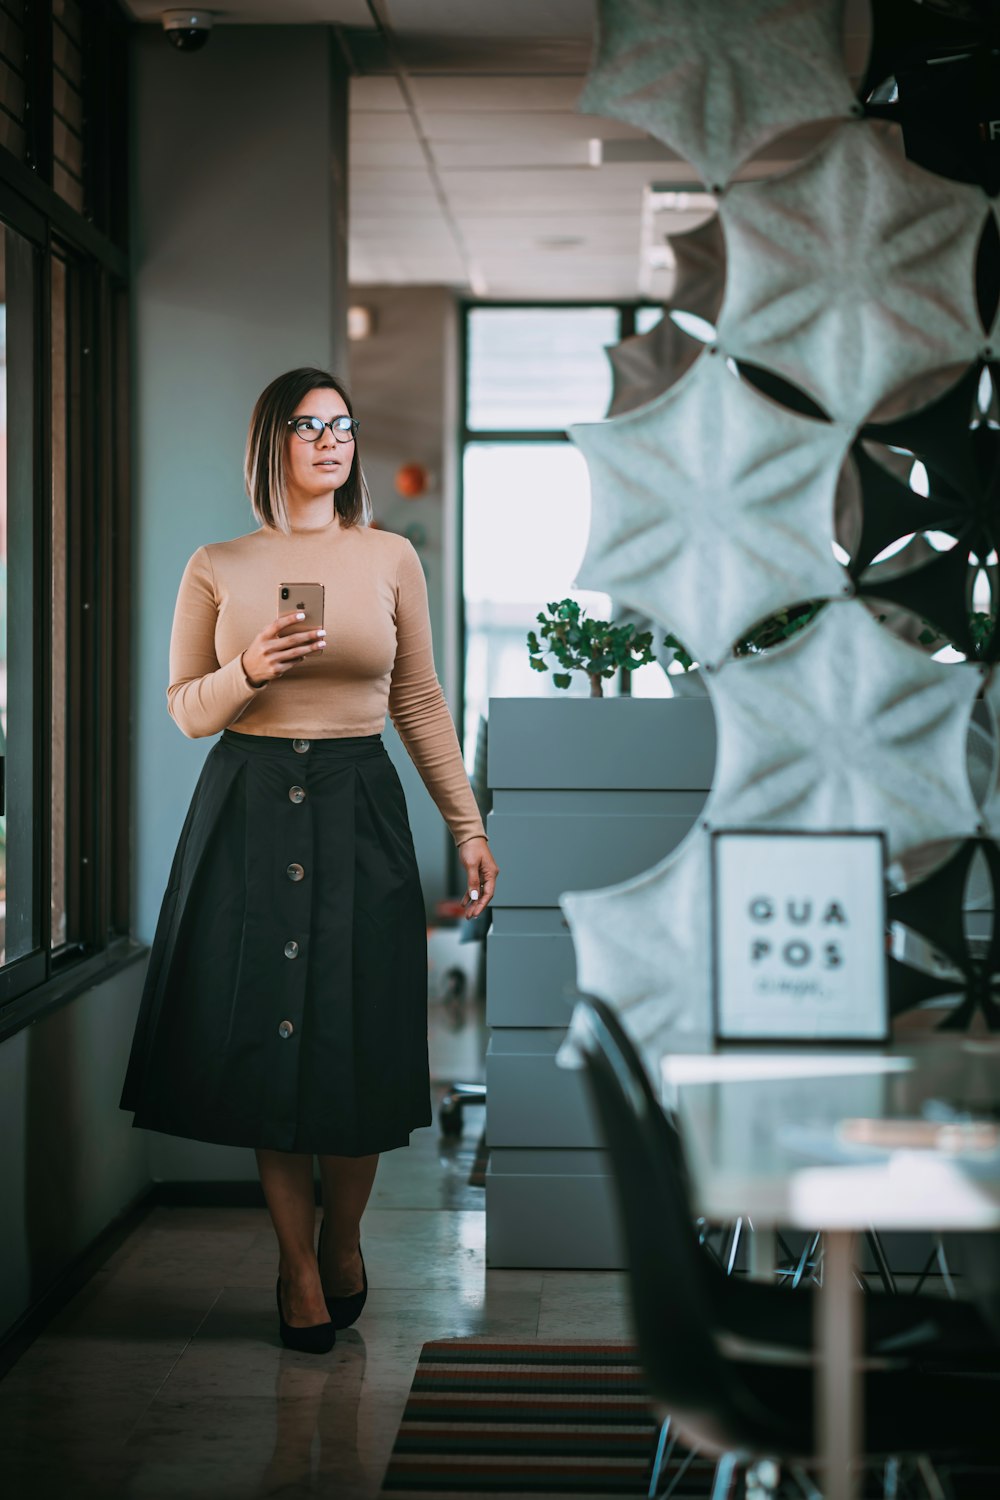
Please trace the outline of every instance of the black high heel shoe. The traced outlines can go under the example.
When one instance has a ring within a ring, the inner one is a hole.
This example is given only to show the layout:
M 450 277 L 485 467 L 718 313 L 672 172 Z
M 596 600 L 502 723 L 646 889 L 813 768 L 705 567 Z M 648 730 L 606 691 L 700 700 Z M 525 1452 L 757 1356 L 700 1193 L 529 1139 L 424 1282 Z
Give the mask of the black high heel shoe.
M 324 1292 L 325 1302 L 331 1317 L 332 1326 L 336 1329 L 343 1329 L 354 1323 L 364 1307 L 368 1291 L 368 1284 L 366 1270 L 359 1240 L 358 1248 L 362 1263 L 363 1285 L 361 1291 L 344 1297 L 329 1296 Z M 317 1261 L 321 1263 L 321 1250 L 324 1222 L 321 1222 L 317 1252 Z
M 334 1346 L 336 1339 L 336 1331 L 332 1322 L 300 1327 L 289 1325 L 284 1317 L 281 1299 L 281 1283 L 279 1275 L 276 1285 L 276 1296 L 279 1319 L 279 1329 L 281 1341 L 285 1347 L 301 1352 L 320 1354 L 329 1352 Z

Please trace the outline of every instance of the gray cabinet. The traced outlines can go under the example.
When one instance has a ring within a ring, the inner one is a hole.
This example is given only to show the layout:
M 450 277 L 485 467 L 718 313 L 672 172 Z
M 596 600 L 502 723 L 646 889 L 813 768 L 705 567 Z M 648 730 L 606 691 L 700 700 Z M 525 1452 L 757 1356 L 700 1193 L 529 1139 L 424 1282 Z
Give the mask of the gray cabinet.
M 487 1139 L 491 1156 L 486 1176 L 487 1264 L 494 1267 L 610 1268 L 623 1265 L 606 1164 L 579 1073 L 558 1068 L 554 1058 L 569 1021 L 576 984 L 573 941 L 558 902 L 561 892 L 607 886 L 647 870 L 681 842 L 705 803 L 715 758 L 714 722 L 708 698 L 671 699 L 493 698 L 490 702 L 487 777 L 493 798 L 486 831 L 501 871 L 487 941 L 487 1017 L 491 1034 L 487 1057 Z

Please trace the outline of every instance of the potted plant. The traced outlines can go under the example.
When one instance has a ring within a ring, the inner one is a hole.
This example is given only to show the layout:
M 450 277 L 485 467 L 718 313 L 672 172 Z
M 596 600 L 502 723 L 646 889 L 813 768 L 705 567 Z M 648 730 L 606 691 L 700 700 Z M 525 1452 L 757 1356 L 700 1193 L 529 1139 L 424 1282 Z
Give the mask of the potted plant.
M 553 673 L 553 685 L 562 690 L 570 688 L 573 671 L 585 672 L 590 681 L 590 697 L 603 697 L 602 679 L 613 677 L 619 669 L 628 672 L 656 660 L 671 660 L 685 673 L 695 673 L 698 665 L 680 640 L 672 634 L 663 635 L 661 650 L 667 655 L 662 659 L 654 653 L 652 632 L 638 630 L 634 622 L 615 625 L 608 621 L 587 618 L 579 603 L 571 598 L 546 604 L 548 613 L 538 612 L 539 631 L 529 630 L 527 636 L 531 668 L 544 673 L 550 669 L 543 656 L 550 653 L 565 670 Z M 734 646 L 734 656 L 759 655 L 796 633 L 814 618 L 822 604 L 816 600 L 786 608 L 761 622 Z
M 562 690 L 570 687 L 573 670 L 586 672 L 591 686 L 590 697 L 603 697 L 602 679 L 613 677 L 621 668 L 629 671 L 655 660 L 652 650 L 652 633 L 637 632 L 633 624 L 616 626 L 607 621 L 586 618 L 578 602 L 570 598 L 547 604 L 548 615 L 540 611 L 536 617 L 541 626 L 539 632 L 530 629 L 527 637 L 531 667 L 544 673 L 550 669 L 541 656 L 548 651 L 567 671 L 553 673 L 553 684 Z M 542 646 L 539 635 L 550 644 Z

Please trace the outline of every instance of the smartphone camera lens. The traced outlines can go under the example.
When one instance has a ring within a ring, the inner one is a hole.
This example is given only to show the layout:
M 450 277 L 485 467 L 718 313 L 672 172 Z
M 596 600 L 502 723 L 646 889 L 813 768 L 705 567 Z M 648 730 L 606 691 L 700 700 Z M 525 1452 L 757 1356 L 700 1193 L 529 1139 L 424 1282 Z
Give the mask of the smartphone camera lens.
M 289 589 L 285 586 L 281 591 L 281 596 L 283 600 L 287 600 L 289 596 Z

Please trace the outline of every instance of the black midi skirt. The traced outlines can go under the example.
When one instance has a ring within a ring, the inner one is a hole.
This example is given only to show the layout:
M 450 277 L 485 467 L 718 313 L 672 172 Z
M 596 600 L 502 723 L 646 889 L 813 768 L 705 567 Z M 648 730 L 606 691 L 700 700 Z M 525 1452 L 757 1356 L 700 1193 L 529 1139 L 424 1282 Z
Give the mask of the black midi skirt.
M 405 1146 L 411 1130 L 431 1123 L 427 1038 L 427 939 L 424 903 L 403 789 L 380 735 L 308 740 L 244 734 L 226 729 L 206 756 L 178 841 L 155 933 L 121 1099 L 137 1127 L 214 1143 L 356 1157 Z

